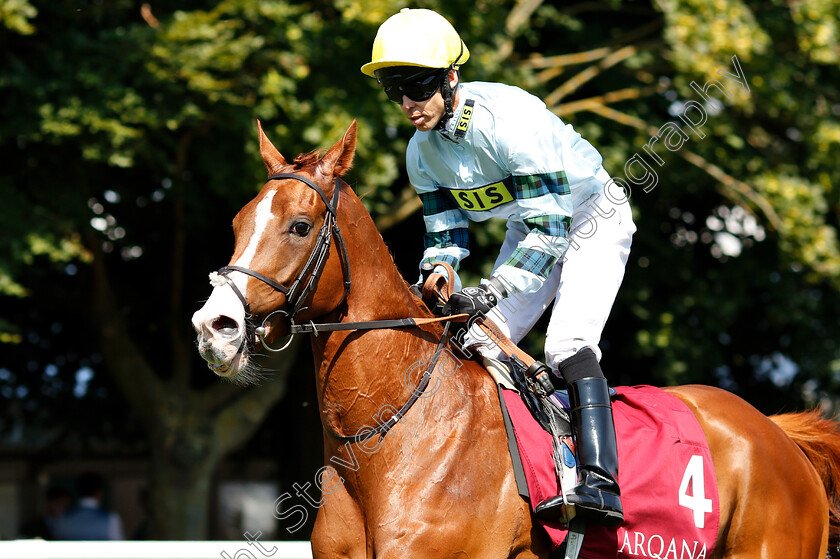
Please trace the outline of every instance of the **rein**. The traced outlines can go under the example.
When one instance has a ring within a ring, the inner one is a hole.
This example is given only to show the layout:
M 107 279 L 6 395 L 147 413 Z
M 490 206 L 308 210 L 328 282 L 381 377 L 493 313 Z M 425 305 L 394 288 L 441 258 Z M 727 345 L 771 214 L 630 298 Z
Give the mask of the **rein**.
M 441 353 L 445 346 L 451 322 L 446 322 L 442 336 L 435 352 L 426 370 L 417 386 L 412 390 L 412 394 L 402 407 L 391 416 L 386 422 L 378 424 L 376 428 L 369 428 L 364 430 L 360 430 L 356 435 L 348 436 L 335 433 L 328 427 L 322 423 L 324 430 L 333 438 L 343 443 L 359 443 L 377 435 L 384 437 L 390 429 L 398 423 L 406 414 L 416 401 L 422 397 L 428 385 Z

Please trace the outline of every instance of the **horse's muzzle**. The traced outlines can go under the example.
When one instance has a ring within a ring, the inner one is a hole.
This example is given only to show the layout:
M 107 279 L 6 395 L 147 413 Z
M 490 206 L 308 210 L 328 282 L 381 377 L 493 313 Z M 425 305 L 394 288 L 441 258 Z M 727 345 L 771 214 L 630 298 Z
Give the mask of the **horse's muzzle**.
M 192 324 L 197 334 L 197 344 L 199 353 L 213 372 L 221 376 L 228 377 L 237 374 L 247 363 L 247 350 L 250 343 L 247 339 L 249 330 L 247 326 L 244 308 L 228 287 L 217 287 L 202 308 L 195 312 L 192 318 Z

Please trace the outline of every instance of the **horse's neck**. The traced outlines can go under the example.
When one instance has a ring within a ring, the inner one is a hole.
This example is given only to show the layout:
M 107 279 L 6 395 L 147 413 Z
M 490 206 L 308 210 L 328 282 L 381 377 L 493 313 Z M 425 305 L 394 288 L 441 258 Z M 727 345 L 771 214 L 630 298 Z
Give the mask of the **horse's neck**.
M 412 367 L 419 361 L 427 363 L 435 351 L 440 335 L 440 327 L 425 327 L 342 332 L 312 338 L 317 374 L 317 387 L 321 408 L 322 419 L 327 427 L 345 434 L 353 434 L 363 425 L 372 426 L 370 420 L 384 408 L 400 408 L 410 395 L 409 386 L 418 383 L 422 371 L 416 372 Z M 352 284 L 343 315 L 333 317 L 346 322 L 429 316 L 416 298 L 411 295 L 388 250 L 367 211 L 353 193 L 345 191 L 342 195 L 339 214 L 341 231 L 347 241 Z
M 346 322 L 414 316 L 429 315 L 428 311 L 409 291 L 406 283 L 396 266 L 390 253 L 367 210 L 349 187 L 344 187 L 341 198 L 341 209 L 339 213 L 339 224 L 347 242 L 352 285 L 342 320 Z

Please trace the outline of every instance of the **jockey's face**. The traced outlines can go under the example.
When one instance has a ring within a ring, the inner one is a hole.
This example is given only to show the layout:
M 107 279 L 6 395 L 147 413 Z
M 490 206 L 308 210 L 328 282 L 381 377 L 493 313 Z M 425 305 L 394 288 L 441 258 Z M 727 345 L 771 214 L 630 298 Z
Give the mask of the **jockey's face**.
M 400 105 L 403 112 L 412 124 L 420 131 L 426 132 L 434 129 L 445 114 L 445 103 L 440 88 L 430 98 L 424 101 L 414 101 L 404 94 Z M 455 92 L 455 96 L 453 99 L 453 106 L 457 106 L 458 102 L 458 94 L 457 87 L 458 81 L 457 72 L 453 70 L 449 75 L 450 85 Z

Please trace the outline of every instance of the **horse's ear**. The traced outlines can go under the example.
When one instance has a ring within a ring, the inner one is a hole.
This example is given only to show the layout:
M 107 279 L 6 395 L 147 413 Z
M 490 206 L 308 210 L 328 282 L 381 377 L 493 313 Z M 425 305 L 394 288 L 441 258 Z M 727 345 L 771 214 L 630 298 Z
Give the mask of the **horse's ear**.
M 351 168 L 355 150 L 357 130 L 357 123 L 354 119 L 349 128 L 345 133 L 343 138 L 332 147 L 328 151 L 319 162 L 319 169 L 324 175 L 332 177 L 339 177 L 343 175 Z
M 269 177 L 270 176 L 279 172 L 281 168 L 289 165 L 281 154 L 268 138 L 264 132 L 260 122 L 258 119 L 256 122 L 258 128 L 260 153 L 268 172 Z

